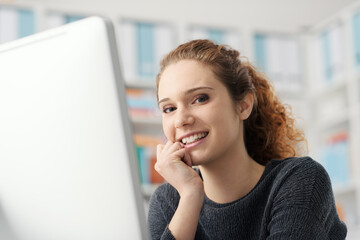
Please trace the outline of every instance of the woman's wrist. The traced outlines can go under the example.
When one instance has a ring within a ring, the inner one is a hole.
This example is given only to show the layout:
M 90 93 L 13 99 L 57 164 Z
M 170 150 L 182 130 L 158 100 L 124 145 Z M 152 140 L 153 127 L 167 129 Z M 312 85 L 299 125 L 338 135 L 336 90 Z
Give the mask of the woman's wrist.
M 201 207 L 203 203 L 205 194 L 203 186 L 197 186 L 199 187 L 194 187 L 185 191 L 184 190 L 181 194 L 180 192 L 180 201 L 183 202 L 187 202 L 190 204 L 196 204 L 196 203 Z
M 187 186 L 183 186 L 182 188 L 178 190 L 180 195 L 180 197 L 185 197 L 189 196 L 190 197 L 201 197 L 203 198 L 205 193 L 204 191 L 204 187 L 203 182 L 202 182 L 199 177 L 199 181 L 194 181 L 191 183 L 187 184 Z
M 197 188 L 187 188 L 187 190 L 182 192 L 180 196 L 180 201 L 178 205 L 177 209 L 168 227 L 170 231 L 175 238 L 180 240 L 184 239 L 188 240 L 189 239 L 194 239 L 195 233 L 197 228 L 198 222 L 204 199 L 204 194 L 203 187 Z

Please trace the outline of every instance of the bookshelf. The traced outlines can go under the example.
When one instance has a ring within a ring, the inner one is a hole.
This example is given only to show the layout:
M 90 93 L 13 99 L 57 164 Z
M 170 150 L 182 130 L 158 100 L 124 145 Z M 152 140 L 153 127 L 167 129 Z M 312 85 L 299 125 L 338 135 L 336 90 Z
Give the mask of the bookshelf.
M 301 59 L 302 57 L 300 53 L 301 45 L 299 36 L 294 34 L 278 33 L 267 33 L 259 31 L 255 33 L 253 40 L 255 44 L 254 52 L 255 52 L 255 64 L 266 73 L 273 82 L 276 89 L 280 95 L 284 95 L 290 92 L 294 94 L 302 92 L 304 88 L 301 65 Z
M 227 44 L 232 47 L 239 50 L 241 52 L 242 52 L 244 45 L 242 42 L 241 32 L 236 29 L 235 29 L 220 27 L 209 26 L 195 25 L 196 24 L 189 26 L 187 31 L 188 33 L 188 40 L 195 39 L 208 39 L 214 41 L 215 43 L 222 44 Z
M 123 18 L 117 22 L 118 38 L 121 43 L 119 46 L 122 63 L 126 82 L 130 85 L 145 89 L 152 88 L 156 89 L 155 82 L 156 75 L 159 70 L 159 62 L 164 55 L 176 46 L 174 29 L 171 24 L 159 22 Z
M 359 23 L 360 4 L 356 3 L 340 11 L 329 18 L 312 27 L 308 32 L 304 33 L 307 39 L 307 56 L 308 88 L 310 93 L 312 117 L 312 124 L 309 129 L 311 133 L 311 154 L 322 163 L 329 173 L 333 186 L 335 197 L 338 207 L 342 209 L 343 215 L 349 231 L 348 239 L 359 239 L 360 235 L 360 153 L 359 149 L 360 143 L 360 124 L 360 98 L 358 57 L 360 27 Z
M 110 18 L 114 22 L 120 45 L 121 61 L 124 69 L 127 88 L 142 91 L 156 98 L 155 76 L 158 70 L 158 63 L 161 56 L 180 43 L 194 38 L 203 37 L 232 45 L 268 74 L 274 81 L 278 95 L 283 102 L 290 104 L 299 118 L 301 126 L 305 129 L 309 142 L 310 156 L 320 161 L 328 140 L 341 131 L 347 133 L 348 176 L 349 180 L 344 184 L 334 186 L 336 201 L 342 206 L 345 219 L 349 227 L 349 239 L 359 239 L 360 223 L 360 65 L 360 3 L 356 3 L 302 32 L 290 32 L 278 31 L 275 26 L 268 29 L 261 29 L 247 21 L 234 21 L 230 23 L 206 14 L 197 14 L 198 19 L 172 16 L 165 12 L 139 11 L 138 7 L 131 8 L 135 3 L 115 9 L 95 4 L 64 3 L 60 4 L 55 1 L 19 1 L 10 5 L 0 4 L 0 43 L 19 37 L 18 29 L 3 26 L 4 8 L 12 13 L 12 18 L 21 11 L 25 10 L 31 13 L 31 24 L 27 26 L 30 33 L 57 26 L 83 17 L 96 14 Z M 163 138 L 160 114 L 154 111 L 148 115 L 132 115 L 133 130 L 136 134 L 154 137 L 159 142 Z M 147 201 L 158 184 L 143 183 L 144 197 Z M 4 29 L 11 31 L 10 38 L 4 39 Z M 326 54 L 331 54 L 327 62 L 321 61 Z M 142 38 L 148 41 L 140 41 L 140 34 Z M 278 52 L 282 49 L 288 49 L 284 52 Z
M 155 76 L 158 71 L 158 64 L 162 56 L 181 42 L 197 38 L 208 38 L 218 43 L 229 44 L 251 59 L 252 53 L 251 49 L 253 40 L 253 35 L 261 33 L 265 40 L 268 40 L 270 47 L 266 49 L 273 53 L 269 59 L 276 57 L 276 51 L 270 51 L 282 46 L 282 42 L 292 54 L 291 60 L 296 60 L 291 69 L 295 69 L 297 73 L 300 72 L 298 59 L 299 53 L 297 46 L 298 42 L 294 34 L 273 34 L 272 32 L 256 31 L 251 30 L 240 27 L 236 24 L 231 25 L 222 23 L 205 21 L 201 21 L 197 22 L 192 20 L 182 21 L 175 19 L 165 21 L 158 18 L 144 17 L 140 17 L 135 14 L 131 15 L 119 12 L 106 11 L 104 12 L 99 9 L 98 15 L 109 17 L 114 22 L 118 38 L 121 43 L 119 46 L 126 83 L 127 89 L 134 89 L 144 94 L 142 102 L 151 102 L 150 98 L 156 99 L 156 93 Z M 12 8 L 22 8 L 25 6 L 29 9 L 33 9 L 36 28 L 38 30 L 42 30 L 68 23 L 97 13 L 92 9 L 87 9 L 86 7 L 61 5 L 54 3 L 40 4 L 35 2 L 33 3 L 18 3 L 13 4 Z M 159 139 L 162 138 L 162 129 L 160 115 L 156 110 L 153 102 L 151 107 L 144 107 L 140 106 L 139 108 L 147 108 L 147 111 L 140 110 L 136 114 L 132 114 L 132 123 L 135 134 L 149 136 L 153 136 Z M 299 106 L 297 109 L 306 109 L 301 102 L 302 94 L 297 94 L 299 91 L 293 88 L 292 93 L 288 96 L 284 90 L 282 95 L 285 101 L 293 100 L 292 95 L 297 95 L 296 99 L 294 99 L 293 104 Z M 146 183 L 146 197 L 154 189 Z M 131 112 L 134 106 L 129 106 Z M 298 115 L 304 115 L 300 111 Z M 300 75 L 295 77 L 300 79 Z
M 306 88 L 303 71 L 305 70 L 302 67 L 305 56 L 301 51 L 304 47 L 304 45 L 300 35 L 298 34 L 279 32 L 255 31 L 253 34 L 254 50 L 254 59 L 253 63 L 257 66 L 260 71 L 264 71 L 275 88 L 276 94 L 284 104 L 289 105 L 296 119 L 297 126 L 306 131 L 306 122 L 309 122 L 309 117 L 310 113 L 307 106 L 309 103 L 309 97 Z
M 160 112 L 157 106 L 156 95 L 156 75 L 159 70 L 159 63 L 162 57 L 176 45 L 175 40 L 175 31 L 170 23 L 158 21 L 147 21 L 142 19 L 130 18 L 121 18 L 116 24 L 118 34 L 120 54 L 127 90 L 128 107 L 132 120 L 133 129 L 135 134 L 135 141 L 142 185 L 145 200 L 148 201 L 152 193 L 161 182 L 165 181 L 155 172 L 154 167 L 156 156 L 156 145 L 163 142 L 163 138 Z
M 86 17 L 85 15 L 78 14 L 74 14 L 64 13 L 56 11 L 48 11 L 46 14 L 46 20 L 44 24 L 45 29 L 48 29 L 53 28 L 58 26 L 76 21 Z

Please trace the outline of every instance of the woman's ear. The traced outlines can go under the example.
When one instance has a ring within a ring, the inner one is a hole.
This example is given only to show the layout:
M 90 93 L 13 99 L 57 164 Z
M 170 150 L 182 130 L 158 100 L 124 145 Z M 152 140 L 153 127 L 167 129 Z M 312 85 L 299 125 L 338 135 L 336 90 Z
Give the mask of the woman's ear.
M 241 120 L 246 120 L 250 115 L 252 111 L 254 102 L 254 97 L 252 93 L 248 93 L 238 104 L 238 113 Z

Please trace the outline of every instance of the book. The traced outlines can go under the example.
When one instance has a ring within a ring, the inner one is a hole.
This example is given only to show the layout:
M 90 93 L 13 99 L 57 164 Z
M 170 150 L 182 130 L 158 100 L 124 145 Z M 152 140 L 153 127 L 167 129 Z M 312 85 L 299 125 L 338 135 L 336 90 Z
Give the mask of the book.
M 345 131 L 340 131 L 328 136 L 322 148 L 321 153 L 321 159 L 320 161 L 327 171 L 330 177 L 333 187 L 339 186 L 343 186 L 349 183 L 350 179 L 349 164 L 349 148 L 348 133 Z
M 119 25 L 120 53 L 121 60 L 124 67 L 124 75 L 127 82 L 135 81 L 155 81 L 155 77 L 159 70 L 159 64 L 164 55 L 172 50 L 175 45 L 175 37 L 173 28 L 168 24 L 157 23 L 142 21 L 125 20 L 121 21 Z
M 258 68 L 266 73 L 273 82 L 276 89 L 280 91 L 300 91 L 303 87 L 301 72 L 301 58 L 299 40 L 295 37 L 290 35 L 268 34 L 263 34 L 257 33 L 254 38 L 255 48 L 255 63 Z
M 138 89 L 134 89 L 128 88 L 126 89 L 127 101 L 128 107 L 130 115 L 133 118 L 159 118 L 160 116 L 160 111 L 158 107 L 157 102 L 156 96 L 154 91 L 150 90 Z
M 35 17 L 33 11 L 25 9 L 19 9 L 12 7 L 4 7 L 0 6 L 0 44 L 6 42 L 10 41 L 30 35 L 35 33 Z
M 136 150 L 138 161 L 139 168 L 140 178 L 142 184 L 155 184 L 162 183 L 165 181 L 162 177 L 154 168 L 156 161 L 156 146 L 165 141 L 161 137 L 157 137 L 145 135 L 135 134 L 134 137 L 134 141 L 136 145 Z

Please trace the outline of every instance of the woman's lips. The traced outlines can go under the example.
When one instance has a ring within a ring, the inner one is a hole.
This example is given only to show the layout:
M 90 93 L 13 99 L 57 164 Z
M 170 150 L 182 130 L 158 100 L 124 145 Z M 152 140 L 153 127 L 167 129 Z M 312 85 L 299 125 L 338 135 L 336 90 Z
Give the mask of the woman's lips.
M 185 144 L 182 143 L 182 146 L 187 149 L 190 149 L 195 147 L 199 145 L 207 139 L 208 135 L 208 133 L 206 136 L 196 141 L 191 143 Z

